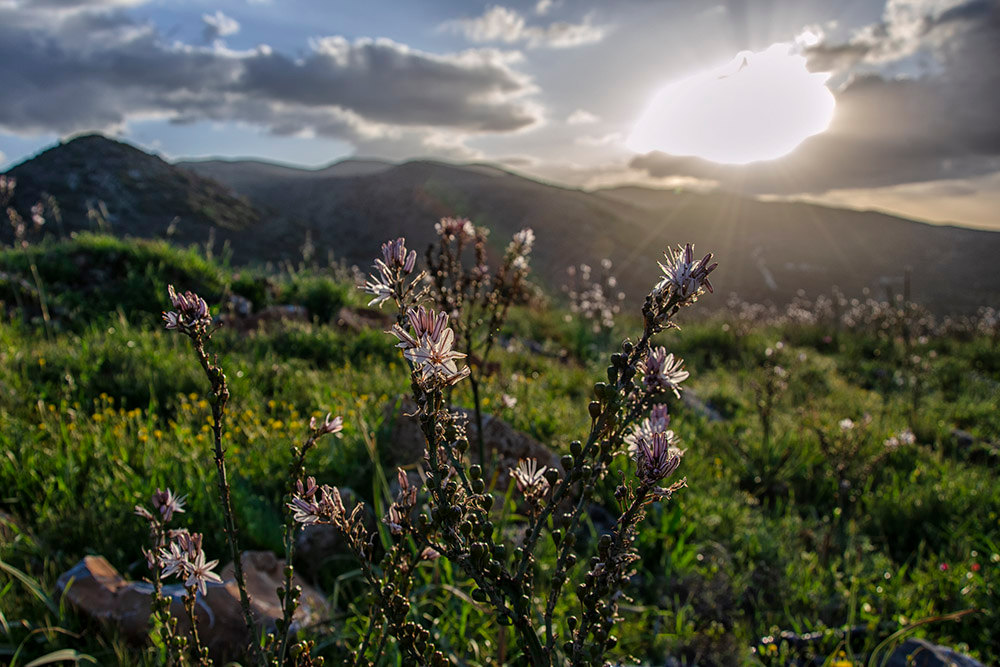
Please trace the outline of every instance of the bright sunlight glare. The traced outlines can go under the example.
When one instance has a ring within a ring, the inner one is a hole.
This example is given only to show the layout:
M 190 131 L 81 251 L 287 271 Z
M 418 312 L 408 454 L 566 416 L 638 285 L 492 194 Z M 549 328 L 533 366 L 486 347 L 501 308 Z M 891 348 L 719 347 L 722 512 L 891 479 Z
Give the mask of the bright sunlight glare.
M 790 152 L 806 138 L 824 131 L 831 122 L 835 105 L 834 96 L 826 86 L 829 74 L 808 72 L 805 57 L 796 53 L 793 44 L 778 43 L 761 52 L 741 52 L 727 65 L 671 83 L 659 92 L 637 122 L 627 142 L 628 148 L 643 153 L 655 150 L 678 156 L 695 156 L 720 163 L 741 164 L 778 158 Z

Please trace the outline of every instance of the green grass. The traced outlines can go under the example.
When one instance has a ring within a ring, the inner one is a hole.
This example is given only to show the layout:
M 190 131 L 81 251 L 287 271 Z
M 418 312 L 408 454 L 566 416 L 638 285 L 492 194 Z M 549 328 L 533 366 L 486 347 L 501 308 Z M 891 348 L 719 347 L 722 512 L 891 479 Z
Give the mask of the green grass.
M 915 411 L 912 389 L 897 380 L 904 352 L 899 343 L 847 332 L 828 345 L 819 331 L 759 328 L 741 336 L 714 321 L 691 322 L 661 341 L 688 361 L 690 389 L 726 418 L 715 423 L 678 403 L 672 423 L 688 449 L 682 469 L 690 485 L 665 506 L 653 506 L 639 541 L 641 556 L 620 629 L 620 652 L 656 665 L 670 656 L 700 664 L 778 663 L 790 656 L 787 647 L 749 652 L 764 637 L 789 632 L 829 631 L 815 652 L 863 651 L 909 622 L 971 608 L 982 610 L 960 621 L 925 625 L 917 633 L 991 662 L 1000 661 L 1000 487 L 995 482 L 1000 425 L 1000 351 L 987 339 L 934 339 L 920 350 L 927 360 Z M 201 290 L 215 304 L 228 293 L 310 306 L 317 320 L 245 335 L 223 330 L 212 341 L 233 388 L 228 441 L 234 500 L 246 548 L 280 549 L 280 500 L 289 444 L 304 435 L 309 417 L 329 411 L 346 417 L 344 435 L 311 453 L 308 468 L 321 482 L 348 486 L 370 503 L 381 493 L 391 448 L 384 406 L 408 390 L 408 377 L 388 337 L 378 331 L 350 334 L 325 324 L 341 305 L 363 302 L 354 291 L 318 270 L 280 274 L 230 269 L 165 244 L 82 235 L 75 240 L 32 249 L 58 322 L 52 334 L 21 320 L 11 281 L 0 285 L 11 318 L 0 324 L 0 507 L 7 517 L 0 530 L 0 661 L 19 650 L 18 665 L 60 649 L 74 649 L 104 664 L 156 664 L 155 653 L 130 648 L 60 604 L 54 580 L 86 554 L 101 554 L 128 577 L 141 578 L 145 528 L 131 510 L 159 486 L 190 495 L 181 523 L 205 533 L 209 557 L 223 558 L 226 548 L 216 505 L 204 380 L 184 338 L 162 330 L 156 320 L 166 304 L 166 284 Z M 495 410 L 504 392 L 518 399 L 516 410 L 502 409 L 503 417 L 560 453 L 586 432 L 590 386 L 604 375 L 605 361 L 590 358 L 588 339 L 557 310 L 520 309 L 507 332 L 572 352 L 569 362 L 531 353 L 518 343 L 498 355 L 503 370 L 486 382 L 487 411 Z M 489 663 L 504 642 L 488 615 L 457 593 L 467 582 L 439 561 L 422 571 L 416 613 L 458 654 L 475 663 Z M 363 588 L 349 560 L 333 563 L 317 582 L 336 604 L 321 651 L 334 659 L 343 643 L 357 644 Z M 821 450 L 819 432 L 837 442 L 840 419 L 862 420 L 868 414 L 858 460 L 879 460 L 871 473 L 836 473 L 836 461 Z M 774 362 L 788 370 L 787 386 L 776 398 L 771 442 L 763 443 L 754 385 Z M 908 426 L 918 444 L 882 456 L 884 439 Z M 833 631 L 849 623 L 867 625 L 871 633 L 844 646 Z M 0 252 L 0 271 L 28 274 L 23 253 Z M 952 435 L 955 428 L 970 432 L 977 443 L 964 447 Z M 615 476 L 599 492 L 610 508 Z M 468 405 L 471 397 L 459 389 L 455 401 Z M 777 358 L 764 355 L 784 339 Z

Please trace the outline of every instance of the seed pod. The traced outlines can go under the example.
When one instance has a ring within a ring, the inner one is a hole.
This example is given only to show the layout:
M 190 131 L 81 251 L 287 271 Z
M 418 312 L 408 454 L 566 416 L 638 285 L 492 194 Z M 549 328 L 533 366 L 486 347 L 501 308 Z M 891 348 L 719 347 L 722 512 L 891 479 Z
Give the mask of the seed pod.
M 588 408 L 591 418 L 596 420 L 601 414 L 601 406 L 599 402 L 593 401 L 589 404 Z
M 471 466 L 468 471 L 469 477 L 474 480 L 481 478 L 482 474 L 482 469 L 480 465 L 476 464 Z
M 570 451 L 573 456 L 578 457 L 582 454 L 582 446 L 580 441 L 574 441 L 570 443 Z
M 574 464 L 574 460 L 573 456 L 569 455 L 565 455 L 561 457 L 560 462 L 564 470 L 569 470 L 573 468 Z
M 599 399 L 603 399 L 608 386 L 606 383 L 602 382 L 595 383 L 593 388 L 595 396 Z

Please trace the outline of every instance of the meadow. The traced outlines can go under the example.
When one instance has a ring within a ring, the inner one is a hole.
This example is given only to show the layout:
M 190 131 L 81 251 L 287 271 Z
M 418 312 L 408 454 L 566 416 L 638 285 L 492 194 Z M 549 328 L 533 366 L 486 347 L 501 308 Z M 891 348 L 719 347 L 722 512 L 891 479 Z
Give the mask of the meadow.
M 996 331 L 970 326 L 923 331 L 916 315 L 889 326 L 877 318 L 847 326 L 814 318 L 769 317 L 749 306 L 725 308 L 726 296 L 714 293 L 678 319 L 682 329 L 661 336 L 662 344 L 687 362 L 686 401 L 673 404 L 671 425 L 687 450 L 680 473 L 689 486 L 648 509 L 612 655 L 623 663 L 716 665 L 859 664 L 887 637 L 897 644 L 905 630 L 995 665 L 1000 652 L 1000 487 L 995 483 L 1000 456 L 1000 352 Z M 197 291 L 215 308 L 236 293 L 256 305 L 301 304 L 312 320 L 270 324 L 248 334 L 223 326 L 212 339 L 231 389 L 228 453 L 234 507 L 244 548 L 283 552 L 282 509 L 290 445 L 303 439 L 311 416 L 343 415 L 343 437 L 325 440 L 310 453 L 308 471 L 323 483 L 347 487 L 376 510 L 386 508 L 396 455 L 391 432 L 410 378 L 393 340 L 378 327 L 356 330 L 336 325 L 338 311 L 368 303 L 341 266 L 235 267 L 198 249 L 82 233 L 75 238 L 0 252 L 0 511 L 0 657 L 21 666 L 51 654 L 108 664 L 159 664 L 161 648 L 127 646 L 110 627 L 92 623 L 68 607 L 56 592 L 55 579 L 87 554 L 101 554 L 131 580 L 148 576 L 141 550 L 149 530 L 132 512 L 159 487 L 188 495 L 179 523 L 203 531 L 209 557 L 228 561 L 211 454 L 211 397 L 187 339 L 162 329 L 161 311 L 169 309 L 167 285 Z M 483 407 L 561 455 L 590 427 L 586 406 L 613 350 L 639 327 L 626 306 L 611 330 L 597 329 L 553 295 L 514 308 L 498 338 L 497 369 L 480 386 Z M 469 586 L 465 575 L 442 558 L 419 567 L 411 618 L 432 630 L 455 664 L 496 664 L 499 647 L 513 640 L 485 606 L 459 592 Z M 333 603 L 329 620 L 305 630 L 329 665 L 339 663 L 364 632 L 366 586 L 358 567 L 347 555 L 325 562 L 313 582 Z M 581 521 L 580 544 L 595 543 L 627 457 L 619 457 L 597 489 L 595 506 Z M 515 510 L 495 517 L 500 534 L 520 521 Z M 470 388 L 458 386 L 452 400 L 470 408 Z M 542 541 L 540 563 L 557 552 L 554 543 Z M 958 621 L 942 617 L 974 609 Z

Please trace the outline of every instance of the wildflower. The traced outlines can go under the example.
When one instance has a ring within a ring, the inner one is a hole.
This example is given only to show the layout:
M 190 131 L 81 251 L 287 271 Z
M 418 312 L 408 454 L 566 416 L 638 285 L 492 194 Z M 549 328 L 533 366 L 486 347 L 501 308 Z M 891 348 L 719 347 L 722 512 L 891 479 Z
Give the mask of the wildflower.
M 343 418 L 339 416 L 332 419 L 329 412 L 325 417 L 321 425 L 314 416 L 310 418 L 310 429 L 319 435 L 334 434 L 338 434 L 342 431 L 343 425 Z
M 296 492 L 292 497 L 291 501 L 287 506 L 293 511 L 293 521 L 306 525 L 320 522 L 322 510 L 321 504 L 314 499 L 318 495 L 322 498 L 321 490 L 317 486 L 314 477 L 308 477 L 304 485 L 301 479 L 296 482 Z
M 649 417 L 634 426 L 631 433 L 624 436 L 624 442 L 628 444 L 628 453 L 635 460 L 638 455 L 638 439 L 643 438 L 649 439 L 655 434 L 661 434 L 666 437 L 672 447 L 682 454 L 681 450 L 675 446 L 679 441 L 673 431 L 668 429 L 670 422 L 670 417 L 667 406 L 663 404 L 655 405 Z
M 678 399 L 680 396 L 680 383 L 689 377 L 689 373 L 682 368 L 683 360 L 679 358 L 675 359 L 672 353 L 668 354 L 663 346 L 651 349 L 642 366 L 641 370 L 643 374 L 643 383 L 648 392 L 654 393 L 671 390 Z
M 407 310 L 407 316 L 413 329 L 413 334 L 396 325 L 388 332 L 397 337 L 400 342 L 397 346 L 403 350 L 404 357 L 413 364 L 415 372 L 419 372 L 422 380 L 426 383 L 439 381 L 448 385 L 455 384 L 469 374 L 469 368 L 457 369 L 456 360 L 464 358 L 465 354 L 454 350 L 454 332 L 447 324 L 448 319 L 446 313 L 440 313 L 421 307 Z
M 204 553 L 200 548 L 194 553 L 189 555 L 186 570 L 187 578 L 184 584 L 187 587 L 193 587 L 199 589 L 202 595 L 206 595 L 208 582 L 218 583 L 222 583 L 221 577 L 217 574 L 211 571 L 219 562 L 216 560 L 206 562 Z
M 539 469 L 537 459 L 520 459 L 516 468 L 509 468 L 510 472 L 517 485 L 518 491 L 529 497 L 541 496 L 549 490 L 549 483 L 544 475 L 548 469 L 545 465 Z
M 846 432 L 852 430 L 856 424 L 850 418 L 846 418 L 839 421 L 839 426 L 842 432 Z
M 389 507 L 387 515 L 382 519 L 383 523 L 387 525 L 393 535 L 401 535 L 404 531 L 404 524 L 405 522 L 404 515 L 397 506 L 394 504 Z
M 416 259 L 415 251 L 407 251 L 404 238 L 400 237 L 392 241 L 384 243 L 381 248 L 383 258 L 375 260 L 374 269 L 360 289 L 375 296 L 368 304 L 369 307 L 376 305 L 380 307 L 386 301 L 395 296 L 402 298 L 404 292 L 400 292 L 402 280 L 405 276 L 413 271 Z
M 183 513 L 186 496 L 175 496 L 169 488 L 165 491 L 157 490 L 152 497 L 152 502 L 153 506 L 159 513 L 163 522 L 167 523 L 171 520 L 174 513 Z
M 440 222 L 435 224 L 435 230 L 440 237 L 447 238 L 456 238 L 462 243 L 470 241 L 475 237 L 475 228 L 468 219 L 460 218 L 442 218 Z
M 207 303 L 202 298 L 190 291 L 180 294 L 176 293 L 174 288 L 171 284 L 168 288 L 168 294 L 175 311 L 163 312 L 163 319 L 167 329 L 180 331 L 188 335 L 199 335 L 208 329 L 212 322 Z
M 166 577 L 183 570 L 187 562 L 187 552 L 183 550 L 178 542 L 172 541 L 168 548 L 160 549 L 159 562 L 161 569 L 161 576 Z
M 655 433 L 648 437 L 641 437 L 636 440 L 637 456 L 637 476 L 644 485 L 652 487 L 675 471 L 679 466 L 683 453 L 674 445 L 675 441 L 665 433 Z
M 915 436 L 910 429 L 904 429 L 904 430 L 890 437 L 884 441 L 884 445 L 887 450 L 893 451 L 902 446 L 909 446 L 915 444 L 916 440 Z
M 939 566 L 940 571 L 944 572 L 948 570 L 950 566 L 946 563 L 941 563 Z
M 668 248 L 664 255 L 666 263 L 659 263 L 664 276 L 654 289 L 661 294 L 669 291 L 681 301 L 691 303 L 705 288 L 710 292 L 714 291 L 712 286 L 708 279 L 708 275 L 717 267 L 717 263 L 710 263 L 713 257 L 712 253 L 708 253 L 700 260 L 695 262 L 693 254 L 693 245 L 689 243 L 683 248 Z
M 507 409 L 513 409 L 517 404 L 517 398 L 505 393 L 503 393 L 500 398 L 500 402 L 503 407 Z
M 377 306 L 381 307 L 381 304 L 393 297 L 394 291 L 390 284 L 382 278 L 377 278 L 372 274 L 361 289 L 370 294 L 374 295 L 374 298 L 367 303 L 368 307 Z
M 528 252 L 532 249 L 535 238 L 535 234 L 531 228 L 525 228 L 514 234 L 513 241 L 516 245 L 524 250 L 524 252 Z
M 44 211 L 44 205 L 42 202 L 38 202 L 31 207 L 31 215 L 32 221 L 37 229 L 45 224 Z

